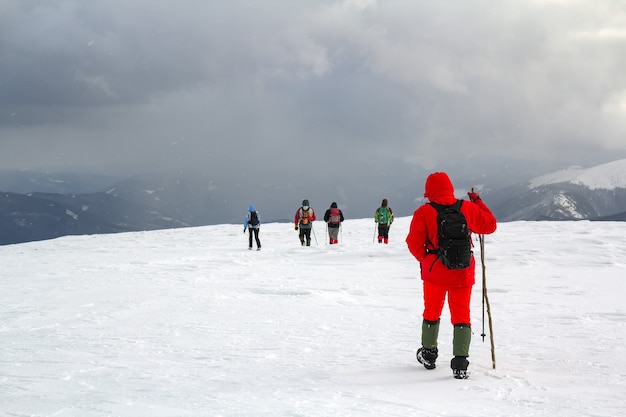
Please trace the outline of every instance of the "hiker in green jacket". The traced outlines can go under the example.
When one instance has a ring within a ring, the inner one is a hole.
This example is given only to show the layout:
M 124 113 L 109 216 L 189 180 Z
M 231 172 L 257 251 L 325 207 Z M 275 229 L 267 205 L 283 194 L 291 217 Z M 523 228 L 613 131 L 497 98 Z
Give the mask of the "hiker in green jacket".
M 381 202 L 381 207 L 377 208 L 374 216 L 374 220 L 378 225 L 378 243 L 388 244 L 388 239 L 389 229 L 394 219 L 392 208 L 388 207 L 388 201 L 385 197 Z

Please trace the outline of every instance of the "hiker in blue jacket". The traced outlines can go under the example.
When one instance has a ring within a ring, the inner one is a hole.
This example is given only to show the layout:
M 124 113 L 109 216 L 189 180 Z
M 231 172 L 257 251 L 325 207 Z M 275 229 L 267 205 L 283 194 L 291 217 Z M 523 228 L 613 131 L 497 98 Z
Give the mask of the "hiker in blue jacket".
M 250 204 L 249 209 L 246 216 L 244 220 L 244 234 L 248 228 L 249 234 L 249 250 L 252 250 L 253 244 L 253 233 L 257 246 L 257 250 L 261 250 L 261 245 L 259 237 L 259 232 L 261 223 L 260 214 L 256 210 L 254 204 Z

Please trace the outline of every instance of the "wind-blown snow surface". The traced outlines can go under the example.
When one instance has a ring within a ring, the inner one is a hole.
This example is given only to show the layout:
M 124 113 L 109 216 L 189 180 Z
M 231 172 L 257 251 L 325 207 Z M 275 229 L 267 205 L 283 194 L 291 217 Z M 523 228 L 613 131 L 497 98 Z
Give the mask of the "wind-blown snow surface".
M 390 245 L 373 244 L 374 226 L 370 219 L 344 221 L 341 245 L 325 245 L 324 223 L 315 223 L 319 246 L 301 247 L 291 224 L 268 224 L 261 226 L 262 251 L 249 251 L 241 226 L 231 225 L 110 235 L 65 237 L 55 240 L 0 247 L 2 258 L 0 304 L 0 408 L 6 416 L 533 416 L 614 416 L 626 414 L 626 305 L 626 223 L 522 222 L 500 224 L 497 233 L 486 237 L 487 282 L 494 321 L 497 369 L 492 370 L 489 337 L 481 341 L 481 285 L 475 285 L 472 306 L 474 334 L 470 356 L 471 379 L 453 380 L 449 366 L 452 332 L 446 306 L 440 334 L 440 361 L 437 370 L 427 371 L 414 360 L 420 334 L 422 295 L 417 262 L 409 255 L 404 242 L 410 218 L 400 218 L 392 225 Z

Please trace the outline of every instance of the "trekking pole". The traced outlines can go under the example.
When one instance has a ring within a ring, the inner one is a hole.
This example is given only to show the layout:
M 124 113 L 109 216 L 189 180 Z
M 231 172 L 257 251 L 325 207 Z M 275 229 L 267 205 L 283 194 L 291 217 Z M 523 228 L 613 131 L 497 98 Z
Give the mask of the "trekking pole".
M 481 251 L 481 262 L 483 267 L 482 291 L 482 331 L 481 335 L 483 344 L 486 336 L 485 329 L 485 296 L 486 292 L 485 285 L 485 268 L 483 250 L 484 252 L 483 235 L 479 235 L 479 240 L 480 244 L 479 244 Z M 474 188 L 472 186 L 471 190 L 472 194 L 474 192 Z
M 483 307 L 486 303 L 490 335 L 491 350 L 492 364 L 493 369 L 496 369 L 495 348 L 494 344 L 493 327 L 492 319 L 491 314 L 490 304 L 487 291 L 486 282 L 486 269 L 484 251 L 484 235 L 479 235 L 479 239 L 481 252 L 482 274 L 483 292 Z M 484 306 L 483 309 L 483 342 L 485 337 L 484 328 Z
M 484 343 L 486 334 L 485 331 L 485 295 L 486 293 L 485 284 L 484 267 L 483 268 L 482 291 L 482 332 L 481 334 L 483 343 Z M 484 259 L 483 254 L 483 239 L 482 235 L 479 235 L 479 244 L 481 251 L 481 262 L 484 266 L 483 260 Z
M 485 281 L 483 276 L 482 286 L 483 284 L 482 292 L 483 312 L 483 321 L 482 319 L 483 327 L 483 332 L 479 335 L 481 335 L 483 339 L 483 343 L 485 343 L 485 335 L 486 337 L 485 330 Z M 480 252 L 480 256 L 481 262 L 483 257 L 482 250 L 482 241 L 481 236 L 478 236 L 478 240 L 480 243 L 481 248 Z
M 376 223 L 375 222 L 374 232 L 373 239 L 373 243 L 375 243 L 377 228 L 378 224 Z
M 479 243 L 481 254 L 482 276 L 482 333 L 481 335 L 484 343 L 485 335 L 485 322 L 484 318 L 485 314 L 485 306 L 486 306 L 488 318 L 490 337 L 492 364 L 493 369 L 496 369 L 495 350 L 493 332 L 493 326 L 490 306 L 486 284 L 486 268 L 485 259 L 484 238 L 484 234 L 479 234 Z M 473 186 L 470 192 L 474 192 Z
M 313 234 L 315 241 L 316 245 L 318 245 L 318 243 L 314 229 L 313 224 L 311 221 L 311 230 Z

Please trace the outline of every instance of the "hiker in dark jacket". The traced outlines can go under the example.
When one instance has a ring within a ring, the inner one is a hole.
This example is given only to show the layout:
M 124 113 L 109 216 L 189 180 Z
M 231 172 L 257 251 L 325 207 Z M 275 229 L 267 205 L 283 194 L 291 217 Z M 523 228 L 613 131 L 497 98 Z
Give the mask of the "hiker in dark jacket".
M 324 216 L 324 220 L 327 224 L 329 239 L 329 244 L 335 244 L 339 243 L 338 239 L 339 231 L 341 224 L 344 220 L 343 212 L 337 207 L 337 202 L 332 202 L 330 208 L 326 211 Z
M 388 205 L 388 201 L 386 198 L 382 200 L 381 207 L 377 208 L 374 216 L 374 220 L 378 225 L 378 243 L 383 243 L 388 244 L 389 232 L 390 227 L 393 222 L 394 218 L 392 209 Z
M 305 240 L 306 238 L 306 246 L 310 246 L 311 242 L 311 233 L 313 225 L 312 222 L 316 220 L 315 212 L 309 204 L 309 200 L 305 199 L 302 201 L 302 205 L 297 211 L 294 218 L 295 230 L 299 230 L 299 238 L 302 246 L 305 246 Z
M 423 204 L 414 212 L 406 242 L 410 253 L 419 261 L 423 286 L 424 309 L 421 338 L 422 346 L 417 352 L 417 359 L 427 369 L 434 369 L 438 354 L 437 343 L 441 313 L 447 296 L 451 322 L 453 326 L 453 356 L 451 366 L 455 378 L 466 378 L 471 337 L 470 306 L 472 287 L 475 282 L 475 261 L 473 255 L 470 256 L 468 267 L 461 269 L 449 269 L 439 260 L 438 214 L 438 210 L 431 204 Z M 470 201 L 461 200 L 460 210 L 466 219 L 468 231 L 478 234 L 492 234 L 496 229 L 496 219 L 490 210 L 477 193 L 468 192 Z M 452 183 L 445 172 L 436 172 L 427 177 L 424 196 L 432 203 L 444 206 L 451 206 L 457 203 Z
M 260 229 L 261 221 L 260 215 L 253 204 L 250 204 L 248 212 L 244 220 L 244 234 L 248 228 L 249 234 L 249 250 L 252 250 L 253 244 L 253 234 L 257 246 L 257 250 L 261 250 L 261 245 L 259 237 L 259 233 Z

